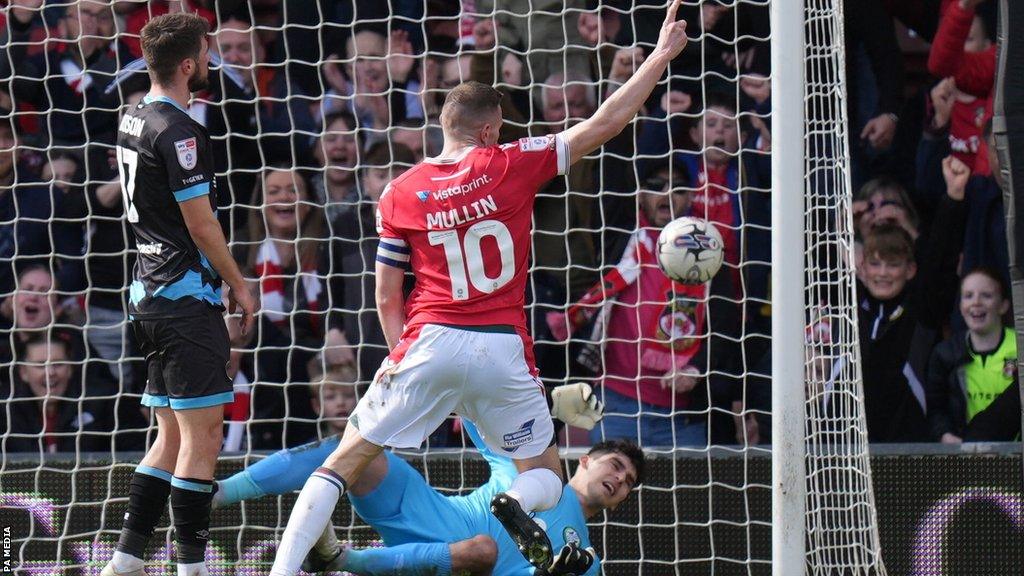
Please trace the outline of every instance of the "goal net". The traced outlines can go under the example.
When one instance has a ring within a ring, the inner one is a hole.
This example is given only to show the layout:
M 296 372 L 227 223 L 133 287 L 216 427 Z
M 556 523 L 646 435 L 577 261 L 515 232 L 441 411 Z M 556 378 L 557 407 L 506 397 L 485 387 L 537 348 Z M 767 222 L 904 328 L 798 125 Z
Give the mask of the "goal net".
M 771 574 L 771 419 L 803 417 L 771 410 L 771 295 L 772 277 L 771 169 L 773 148 L 769 0 L 685 3 L 690 43 L 637 118 L 620 136 L 539 191 L 526 311 L 542 379 L 546 385 L 590 381 L 607 406 L 605 419 L 592 433 L 569 427 L 559 435 L 569 472 L 593 442 L 625 436 L 638 440 L 650 459 L 646 481 L 618 509 L 595 515 L 588 527 L 607 574 Z M 439 109 L 447 90 L 470 78 L 498 86 L 505 94 L 503 141 L 552 133 L 587 117 L 631 75 L 656 42 L 665 7 L 656 2 L 517 0 L 414 1 L 404 2 L 269 2 L 208 9 L 186 2 L 211 22 L 211 85 L 194 98 L 188 114 L 207 127 L 214 143 L 220 218 L 241 269 L 261 287 L 261 327 L 248 339 L 232 332 L 235 403 L 229 406 L 219 479 L 278 450 L 336 433 L 347 409 L 321 378 L 350 380 L 361 395 L 387 350 L 374 311 L 374 203 L 386 181 L 423 157 L 440 153 Z M 179 3 L 85 1 L 7 9 L 0 58 L 0 106 L 13 111 L 0 129 L 0 241 L 2 441 L 0 517 L 12 569 L 40 575 L 72 570 L 96 575 L 112 554 L 127 503 L 128 480 L 156 425 L 140 405 L 146 367 L 133 339 L 125 305 L 136 250 L 128 228 L 113 151 L 120 109 L 143 98 L 148 86 L 137 42 L 142 23 Z M 806 339 L 773 345 L 806 348 L 806 526 L 807 568 L 811 574 L 882 574 L 860 390 L 840 1 L 807 0 L 805 106 Z M 207 561 L 213 575 L 265 573 L 286 523 L 295 496 L 267 497 L 214 512 Z M 708 287 L 692 290 L 664 281 L 649 248 L 663 222 L 683 213 L 714 221 L 725 240 L 725 266 Z M 486 481 L 487 469 L 453 417 L 420 450 L 403 453 L 442 494 L 464 494 Z M 148 574 L 174 574 L 172 535 L 165 515 L 152 544 Z M 343 500 L 334 518 L 340 536 L 362 546 L 381 543 Z
M 790 3 L 797 8 L 805 5 L 804 44 L 806 82 L 804 86 L 804 186 L 805 304 L 807 312 L 805 363 L 806 417 L 805 421 L 806 531 L 808 574 L 884 574 L 868 452 L 858 332 L 851 184 L 842 3 L 824 0 Z

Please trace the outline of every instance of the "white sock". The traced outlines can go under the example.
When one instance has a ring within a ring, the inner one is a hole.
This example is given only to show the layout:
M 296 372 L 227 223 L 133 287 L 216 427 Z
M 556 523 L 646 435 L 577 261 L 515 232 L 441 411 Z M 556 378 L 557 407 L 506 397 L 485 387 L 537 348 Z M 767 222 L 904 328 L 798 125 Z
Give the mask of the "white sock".
M 562 494 L 562 483 L 560 478 L 552 471 L 546 468 L 536 468 L 521 473 L 514 479 L 510 489 L 506 491 L 507 495 L 517 500 L 525 513 L 547 510 L 557 505 Z
M 131 572 L 143 568 L 143 559 L 134 556 L 120 551 L 115 551 L 111 561 L 116 572 L 121 573 Z
M 199 563 L 185 564 L 177 563 L 177 576 L 208 576 L 207 568 L 204 561 Z
M 322 558 L 327 559 L 332 557 L 337 551 L 340 545 L 338 540 L 332 523 L 328 523 L 321 535 L 313 545 L 312 550 Z
M 307 554 L 329 524 L 337 502 L 345 490 L 344 482 L 338 475 L 325 468 L 319 468 L 306 482 L 295 503 L 270 572 L 271 576 L 295 576 Z

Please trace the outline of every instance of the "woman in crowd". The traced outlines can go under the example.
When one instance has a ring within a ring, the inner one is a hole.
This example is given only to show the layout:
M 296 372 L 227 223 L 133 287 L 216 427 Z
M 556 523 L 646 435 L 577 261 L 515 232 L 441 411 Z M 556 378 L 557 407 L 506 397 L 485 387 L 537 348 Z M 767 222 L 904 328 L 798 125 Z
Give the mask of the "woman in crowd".
M 323 212 L 313 201 L 307 181 L 300 171 L 289 166 L 277 164 L 263 168 L 249 204 L 252 211 L 245 229 L 236 232 L 233 250 L 246 275 L 257 279 L 262 303 L 262 317 L 257 334 L 250 344 L 255 347 L 256 381 L 277 383 L 308 382 L 307 363 L 323 345 L 328 301 L 319 264 L 326 240 Z M 261 397 L 253 403 L 256 419 L 294 417 L 312 419 L 307 387 L 301 386 L 287 387 L 287 401 L 279 386 L 254 386 L 253 395 Z M 263 438 L 280 448 L 281 439 L 280 430 L 256 432 L 256 442 Z M 288 432 L 297 434 L 295 441 L 304 440 L 312 431 L 289 425 Z

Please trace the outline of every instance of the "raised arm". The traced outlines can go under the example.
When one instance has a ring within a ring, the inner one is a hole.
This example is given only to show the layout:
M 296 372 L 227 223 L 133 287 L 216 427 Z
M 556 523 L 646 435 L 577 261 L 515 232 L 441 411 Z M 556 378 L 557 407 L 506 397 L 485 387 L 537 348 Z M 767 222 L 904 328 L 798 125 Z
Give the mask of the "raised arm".
M 683 50 L 687 42 L 685 21 L 676 21 L 677 10 L 682 0 L 673 0 L 669 7 L 654 51 L 627 82 L 606 100 L 592 117 L 566 130 L 562 135 L 570 150 L 570 165 L 575 163 L 620 133 L 635 116 L 649 96 L 671 61 Z

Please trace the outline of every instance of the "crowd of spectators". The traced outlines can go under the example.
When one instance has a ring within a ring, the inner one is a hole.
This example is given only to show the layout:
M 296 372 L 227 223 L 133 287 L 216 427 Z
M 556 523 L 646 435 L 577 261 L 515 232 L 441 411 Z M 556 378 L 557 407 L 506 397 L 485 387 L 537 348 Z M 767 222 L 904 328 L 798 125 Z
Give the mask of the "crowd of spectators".
M 140 101 L 148 88 L 137 35 L 149 17 L 175 10 L 197 11 L 211 23 L 212 81 L 187 111 L 213 136 L 218 176 L 219 216 L 237 261 L 261 294 L 259 328 L 245 337 L 233 329 L 230 374 L 237 398 L 227 409 L 227 450 L 276 449 L 338 431 L 388 351 L 374 308 L 375 205 L 389 180 L 440 149 L 439 111 L 447 89 L 472 78 L 504 91 L 501 142 L 558 132 L 588 116 L 635 71 L 653 45 L 664 13 L 658 2 L 519 0 L 316 2 L 177 0 L 5 0 L 0 47 L 0 439 L 4 452 L 137 450 L 145 445 L 149 416 L 138 403 L 146 377 L 125 310 L 134 256 L 114 147 L 119 110 Z M 543 187 L 536 200 L 527 314 L 542 379 L 550 385 L 572 379 L 592 382 L 609 414 L 591 433 L 592 439 L 628 436 L 649 447 L 770 443 L 771 273 L 771 102 L 768 1 L 697 0 L 682 7 L 691 41 L 636 122 L 596 154 Z M 868 435 L 876 443 L 1015 439 L 1020 423 L 1001 180 L 990 125 L 995 74 L 995 8 L 993 0 L 860 0 L 845 12 L 849 142 L 856 243 L 857 299 Z M 682 214 L 708 218 L 723 233 L 726 266 L 704 287 L 673 283 L 657 267 L 653 246 L 661 227 Z M 828 381 L 845 359 L 814 358 L 807 368 L 820 384 L 810 402 L 829 404 Z M 462 445 L 459 421 L 452 419 L 428 440 L 432 446 Z M 808 331 L 809 344 L 833 337 L 825 324 Z M 561 441 L 579 445 L 586 435 L 570 429 Z

